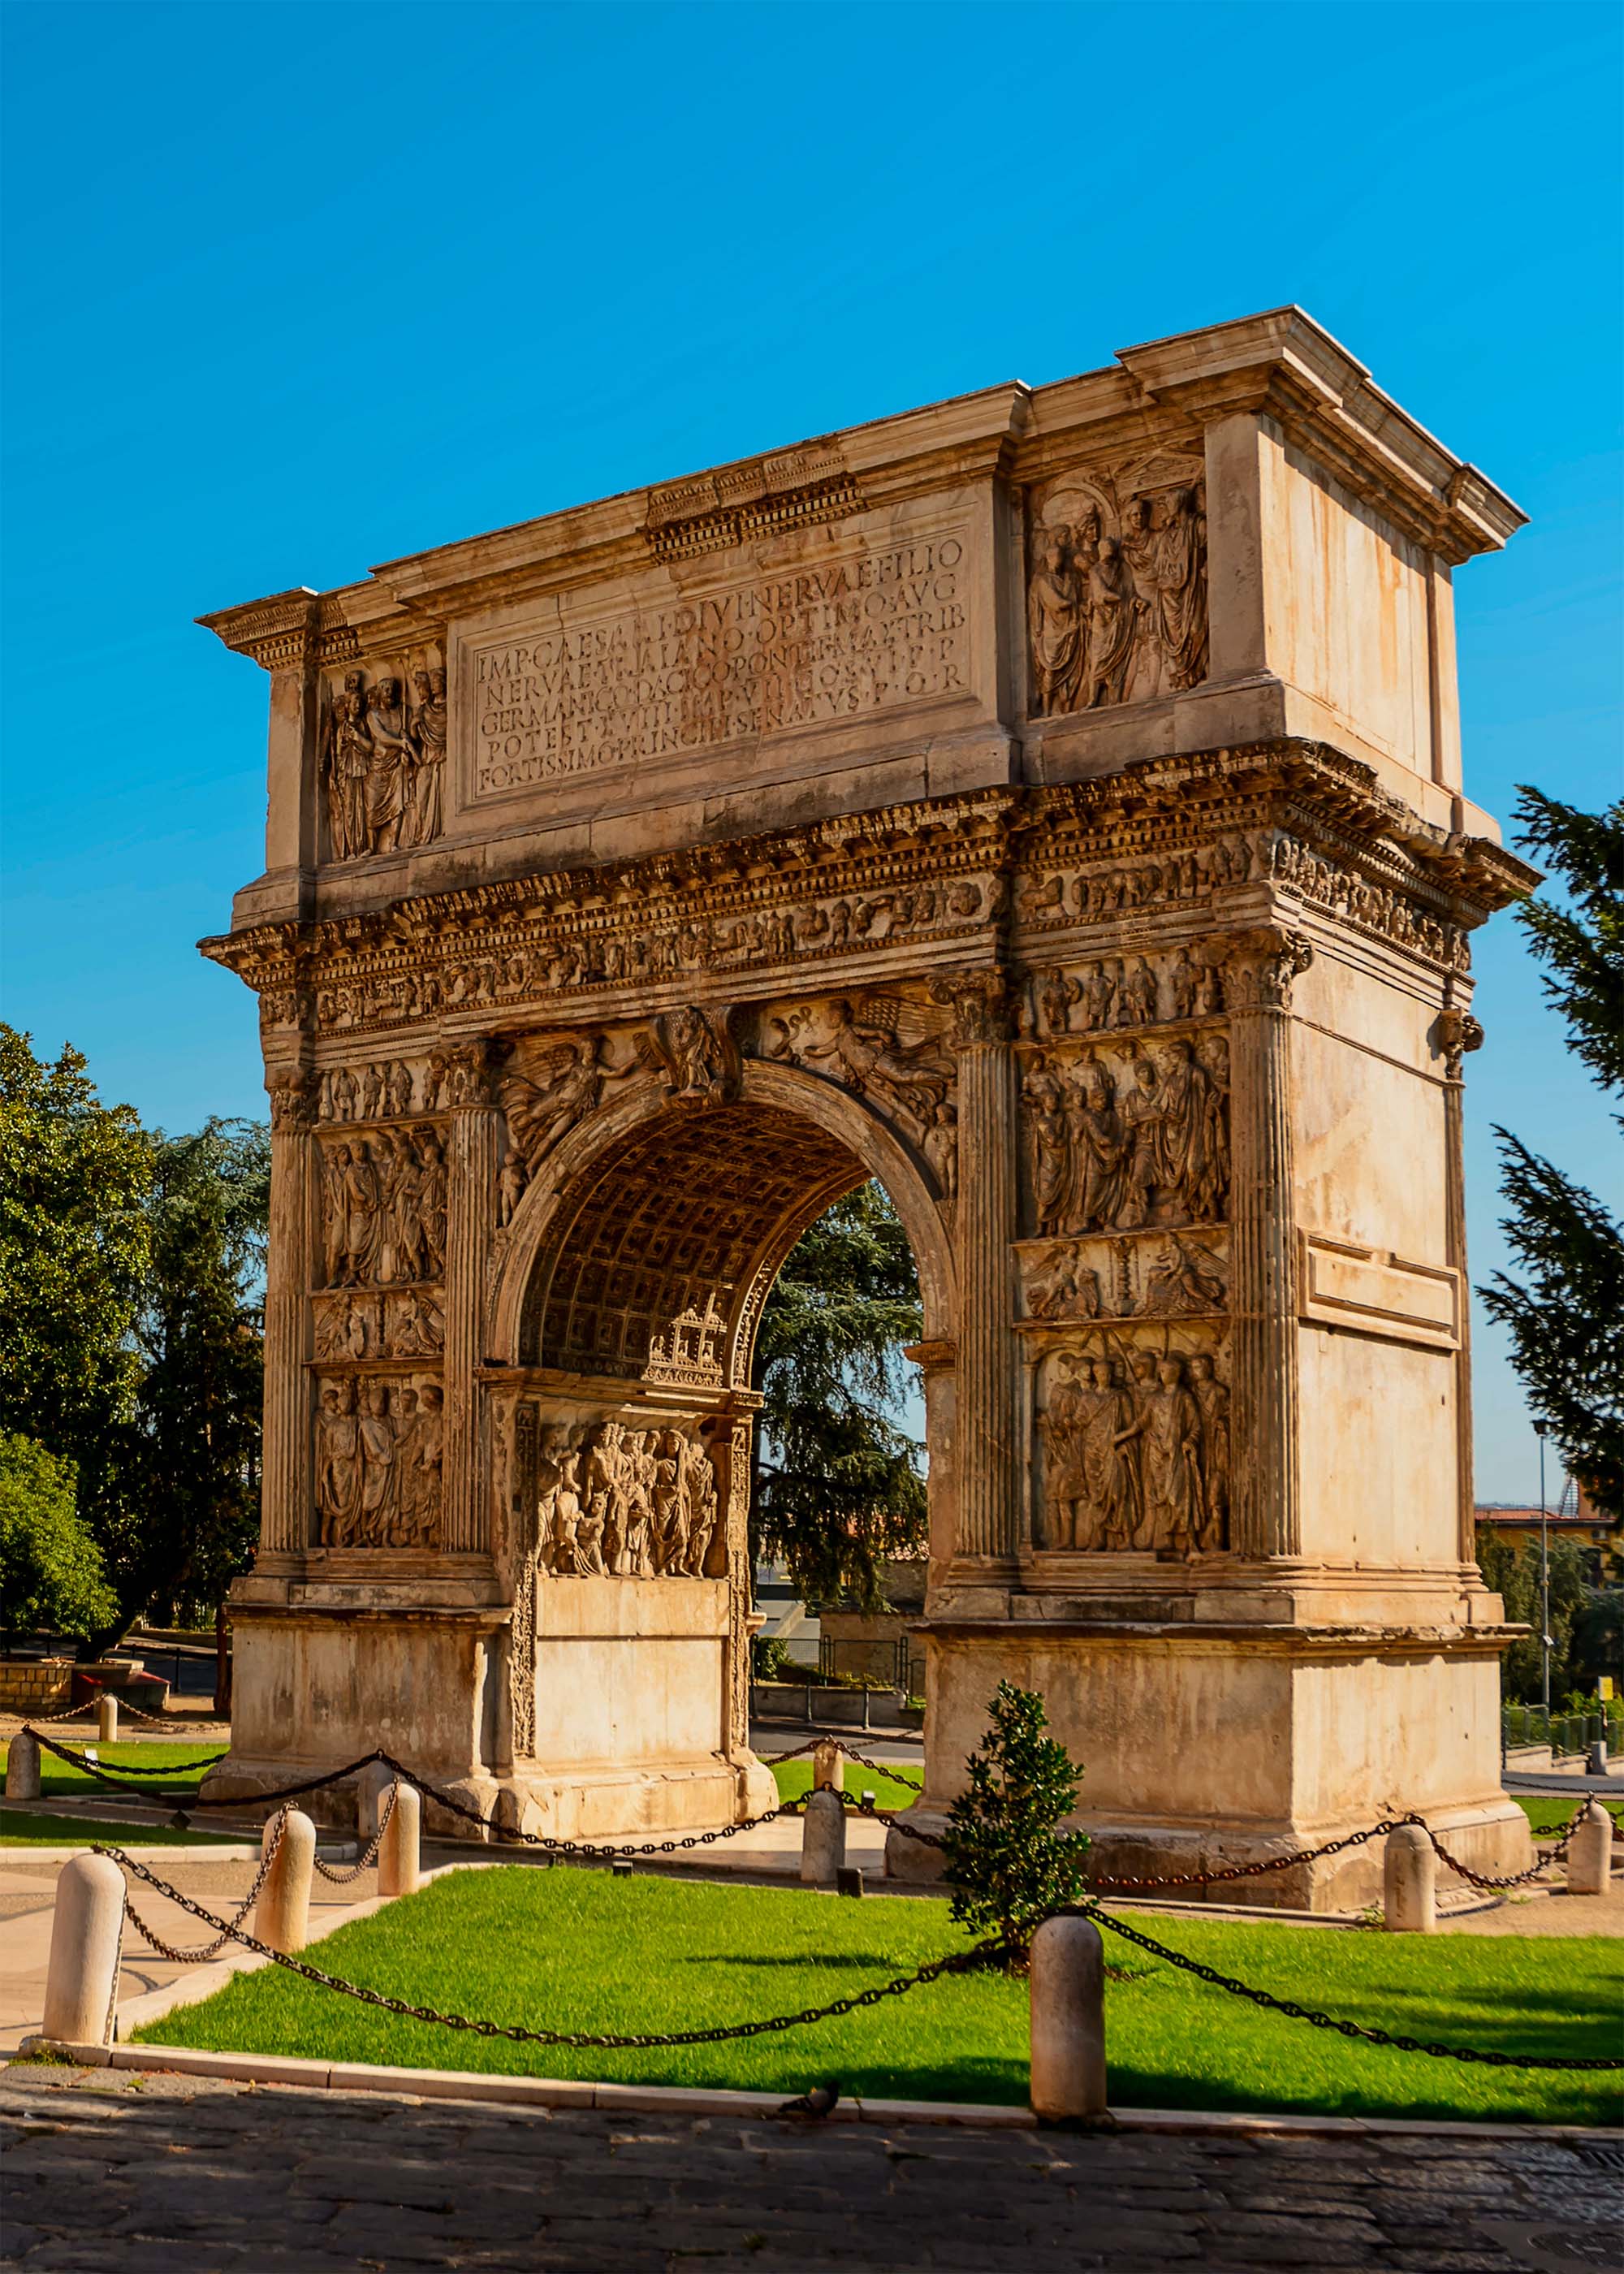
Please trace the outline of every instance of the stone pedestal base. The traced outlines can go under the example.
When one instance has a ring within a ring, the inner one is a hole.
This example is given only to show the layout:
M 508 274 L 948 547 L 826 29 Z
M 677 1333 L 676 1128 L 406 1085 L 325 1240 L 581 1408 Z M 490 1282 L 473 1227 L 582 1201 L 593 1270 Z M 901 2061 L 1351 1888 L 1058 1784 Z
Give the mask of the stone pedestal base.
M 772 1777 L 747 1750 L 725 1744 L 721 1695 L 726 1590 L 717 1582 L 590 1583 L 554 1597 L 560 1615 L 534 1638 L 534 1750 L 514 1751 L 508 1612 L 500 1605 L 467 1600 L 428 1606 L 392 1602 L 375 1587 L 344 1591 L 338 1584 L 253 1579 L 234 1602 L 235 1650 L 232 1750 L 202 1786 L 205 1799 L 247 1799 L 328 1773 L 380 1749 L 470 1809 L 518 1830 L 569 1839 L 614 1840 L 712 1829 L 760 1814 L 777 1803 Z M 311 1796 L 308 1804 L 323 1823 L 354 1823 L 354 1782 Z M 477 1828 L 427 1801 L 424 1828 L 438 1837 L 479 1838 Z
M 1524 1870 L 1534 1859 L 1527 1817 L 1500 1788 L 1498 1645 L 1475 1630 L 1331 1631 L 1275 1626 L 1137 1628 L 1071 1625 L 931 1631 L 926 1792 L 910 1818 L 936 1834 L 962 1780 L 962 1761 L 984 1736 L 987 1704 L 1000 1678 L 1042 1693 L 1052 1729 L 1083 1766 L 1082 1805 L 1071 1822 L 1092 1835 L 1096 1870 L 1120 1878 L 1213 1871 L 1336 1840 L 1384 1819 L 1418 1811 L 1471 1868 L 1497 1874 Z M 1382 1841 L 1375 1840 L 1323 1860 L 1239 1881 L 1231 1897 L 1251 1907 L 1354 1909 L 1381 1898 Z M 893 1831 L 886 1845 L 889 1874 L 924 1882 L 941 1876 L 941 1856 Z M 1200 1886 L 1168 1892 L 1179 1900 L 1202 1900 Z

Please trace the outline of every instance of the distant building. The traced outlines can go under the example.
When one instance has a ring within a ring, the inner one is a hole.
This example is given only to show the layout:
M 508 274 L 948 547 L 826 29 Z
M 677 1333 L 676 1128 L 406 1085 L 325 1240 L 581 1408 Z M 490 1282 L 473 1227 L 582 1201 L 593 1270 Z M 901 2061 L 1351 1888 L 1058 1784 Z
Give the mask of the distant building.
M 1550 1540 L 1567 1540 L 1599 1555 L 1605 1550 L 1624 1548 L 1624 1525 L 1596 1509 L 1583 1488 L 1569 1480 L 1560 1502 L 1548 1509 L 1545 1518 Z M 1542 1512 L 1537 1505 L 1479 1503 L 1474 1510 L 1478 1543 L 1488 1538 L 1500 1539 L 1514 1547 L 1539 1544 Z

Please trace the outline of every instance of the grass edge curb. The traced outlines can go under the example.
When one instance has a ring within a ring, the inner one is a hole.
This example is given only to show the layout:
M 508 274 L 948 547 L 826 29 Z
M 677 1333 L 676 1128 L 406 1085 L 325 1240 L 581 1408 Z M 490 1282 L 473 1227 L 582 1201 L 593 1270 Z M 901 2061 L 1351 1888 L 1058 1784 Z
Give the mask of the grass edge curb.
M 220 2081 L 508 2105 L 757 2118 L 778 2115 L 781 2095 L 718 2089 L 621 2084 L 304 2059 L 291 2056 L 235 2054 L 149 2044 L 106 2045 L 51 2044 L 48 2049 L 78 2066 L 214 2077 Z M 1624 2127 L 1240 2112 L 1114 2108 L 1091 2130 L 1222 2135 L 1427 2136 L 1592 2143 L 1624 2141 Z M 876 2099 L 842 2101 L 827 2121 L 894 2125 L 906 2122 L 978 2127 L 1039 2129 L 1033 2112 L 1008 2105 Z

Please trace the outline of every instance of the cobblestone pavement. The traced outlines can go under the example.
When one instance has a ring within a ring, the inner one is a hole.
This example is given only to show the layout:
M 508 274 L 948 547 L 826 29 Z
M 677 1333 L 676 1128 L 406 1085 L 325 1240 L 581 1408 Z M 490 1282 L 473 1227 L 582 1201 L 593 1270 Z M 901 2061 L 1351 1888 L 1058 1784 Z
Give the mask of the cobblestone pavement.
M 1560 2142 L 1417 2135 L 1259 2139 L 1230 2135 L 1091 2135 L 904 2125 L 891 2129 L 713 2118 L 518 2110 L 26 2066 L 0 2074 L 6 2211 L 4 2267 L 86 2274 L 416 2274 L 443 2268 L 484 2274 L 910 2274 L 955 2269 L 958 2274 L 1156 2274 L 1169 2267 L 1432 2274 L 1545 2274 L 1616 2267 L 1620 2177 L 1599 2151 Z

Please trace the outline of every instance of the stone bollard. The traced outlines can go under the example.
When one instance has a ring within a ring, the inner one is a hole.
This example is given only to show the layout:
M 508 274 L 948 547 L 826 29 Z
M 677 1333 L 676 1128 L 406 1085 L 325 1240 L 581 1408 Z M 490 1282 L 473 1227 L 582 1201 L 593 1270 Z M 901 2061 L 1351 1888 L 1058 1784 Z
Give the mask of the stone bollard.
M 395 1784 L 394 1805 L 380 1846 L 377 1862 L 379 1895 L 397 1896 L 416 1893 L 422 1885 L 420 1861 L 421 1827 L 421 1797 L 416 1788 L 403 1782 Z
M 61 1871 L 56 1883 L 41 2034 L 47 2040 L 67 2044 L 106 2044 L 111 2043 L 119 1968 L 124 1887 L 124 1873 L 110 1857 L 86 1855 L 74 1857 Z
M 826 1884 L 833 1881 L 838 1871 L 844 1867 L 846 1849 L 846 1814 L 842 1802 L 832 1790 L 812 1792 L 806 1803 L 803 1819 L 803 1841 L 800 1876 L 803 1884 Z
M 1030 2104 L 1041 2120 L 1056 2122 L 1102 2116 L 1108 2109 L 1104 2018 L 1104 1955 L 1100 1931 L 1091 1921 L 1066 1916 L 1045 1920 L 1034 1935 L 1030 1962 Z
M 844 1789 L 845 1756 L 839 1743 L 832 1739 L 823 1739 L 812 1752 L 814 1789 L 838 1792 Z
M 26 1730 L 18 1732 L 10 1742 L 7 1758 L 5 1796 L 8 1800 L 34 1800 L 41 1796 L 41 1750 L 37 1738 Z
M 1437 1857 L 1425 1827 L 1404 1824 L 1387 1835 L 1384 1850 L 1384 1925 L 1388 1931 L 1429 1933 L 1436 1930 Z
M 316 1844 L 316 1829 L 309 1816 L 291 1810 L 285 1819 L 281 1842 L 256 1903 L 252 1932 L 257 1939 L 285 1955 L 298 1952 L 308 1940 L 309 1911 Z M 262 1853 L 269 1846 L 276 1819 L 273 1818 L 262 1834 Z
M 117 1698 L 109 1691 L 103 1690 L 97 1698 L 98 1742 L 104 1743 L 117 1743 L 118 1736 L 119 1710 Z
M 1593 1895 L 1608 1894 L 1611 1882 L 1611 1854 L 1613 1829 L 1611 1815 L 1599 1800 L 1592 1799 L 1575 1832 L 1567 1853 L 1566 1875 L 1568 1894 Z
M 396 1781 L 395 1770 L 375 1761 L 361 1772 L 357 1782 L 357 1825 L 358 1836 L 364 1849 L 376 1835 L 380 1819 L 384 1797 Z

